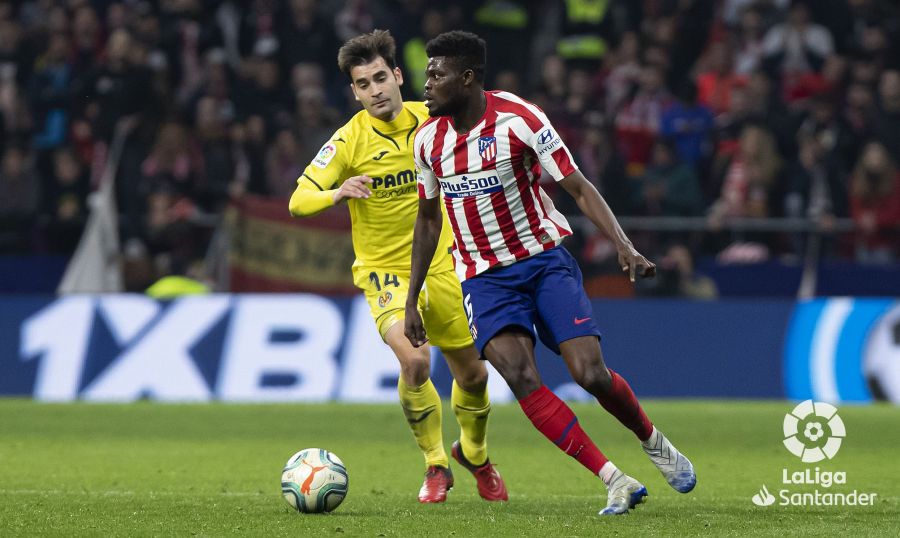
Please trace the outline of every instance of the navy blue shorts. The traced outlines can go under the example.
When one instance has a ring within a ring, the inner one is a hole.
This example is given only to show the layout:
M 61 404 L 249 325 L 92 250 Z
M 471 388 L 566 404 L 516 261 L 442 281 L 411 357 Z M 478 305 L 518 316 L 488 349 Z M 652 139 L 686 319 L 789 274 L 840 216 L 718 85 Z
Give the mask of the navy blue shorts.
M 582 274 L 576 261 L 566 249 L 560 246 L 513 264 L 488 271 L 466 280 L 462 284 L 465 308 L 471 332 L 478 350 L 482 355 L 487 342 L 505 328 L 513 326 L 520 327 L 532 335 L 533 339 L 537 337 L 550 349 L 559 354 L 559 344 L 567 340 L 587 335 L 601 336 L 588 298 L 584 290 Z

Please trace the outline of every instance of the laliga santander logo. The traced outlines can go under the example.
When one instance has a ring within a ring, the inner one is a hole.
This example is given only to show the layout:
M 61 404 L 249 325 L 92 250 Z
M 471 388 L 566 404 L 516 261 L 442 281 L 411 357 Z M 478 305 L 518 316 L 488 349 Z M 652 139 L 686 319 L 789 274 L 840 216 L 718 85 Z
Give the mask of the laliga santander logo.
M 785 506 L 844 507 L 859 506 L 874 506 L 878 493 L 857 490 L 847 491 L 832 491 L 833 485 L 847 485 L 847 472 L 823 470 L 817 466 L 793 471 L 783 467 L 780 489 L 770 491 L 765 484 L 751 499 L 754 505 L 765 507 L 774 505 Z M 783 442 L 787 450 L 807 464 L 834 458 L 839 450 L 846 432 L 842 419 L 838 416 L 836 407 L 830 404 L 805 400 L 784 416 L 783 426 L 784 438 Z
M 846 434 L 844 423 L 837 413 L 837 408 L 830 404 L 806 400 L 797 405 L 791 412 L 785 415 L 783 423 L 783 430 L 785 438 L 783 442 L 786 448 L 805 463 L 813 463 L 832 458 L 836 455 Z

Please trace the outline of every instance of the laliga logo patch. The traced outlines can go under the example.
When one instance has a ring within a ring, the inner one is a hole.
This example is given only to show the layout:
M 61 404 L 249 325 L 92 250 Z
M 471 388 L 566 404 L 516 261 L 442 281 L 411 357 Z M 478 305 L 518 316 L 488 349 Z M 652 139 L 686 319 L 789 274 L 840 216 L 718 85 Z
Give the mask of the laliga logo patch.
M 386 291 L 379 297 L 378 301 L 379 307 L 383 308 L 389 304 L 392 299 L 392 295 L 390 291 Z
M 314 165 L 320 168 L 325 168 L 330 162 L 336 154 L 336 146 L 330 143 L 328 143 L 321 148 L 319 152 L 313 160 Z
M 844 424 L 833 405 L 807 400 L 797 405 L 791 412 L 785 415 L 783 425 L 783 430 L 785 437 L 783 443 L 790 452 L 806 463 L 818 462 L 826 458 L 831 459 L 836 455 L 846 434 Z

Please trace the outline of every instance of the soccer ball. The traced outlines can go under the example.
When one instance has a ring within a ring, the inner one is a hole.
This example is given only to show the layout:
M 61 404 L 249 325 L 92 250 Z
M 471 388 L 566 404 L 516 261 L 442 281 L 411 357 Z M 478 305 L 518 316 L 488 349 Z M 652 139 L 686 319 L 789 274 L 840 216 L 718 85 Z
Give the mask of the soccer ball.
M 339 506 L 347 494 L 349 484 L 347 471 L 342 461 L 335 455 L 323 449 L 315 448 L 308 448 L 295 453 L 287 462 L 283 470 L 281 481 L 283 497 L 290 506 L 301 513 L 313 513 L 330 512 Z

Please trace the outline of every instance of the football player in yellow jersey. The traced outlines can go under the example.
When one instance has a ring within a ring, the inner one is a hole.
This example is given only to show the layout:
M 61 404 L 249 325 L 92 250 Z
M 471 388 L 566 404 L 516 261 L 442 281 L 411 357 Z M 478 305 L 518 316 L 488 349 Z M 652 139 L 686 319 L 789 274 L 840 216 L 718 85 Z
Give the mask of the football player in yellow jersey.
M 289 206 L 292 216 L 309 216 L 346 201 L 350 211 L 353 242 L 356 258 L 352 268 L 355 285 L 363 290 L 379 332 L 399 360 L 401 368 L 398 387 L 401 406 L 426 462 L 425 481 L 417 497 L 422 503 L 443 502 L 454 482 L 441 435 L 441 400 L 430 378 L 430 352 L 427 346 L 414 348 L 404 336 L 404 313 L 410 270 L 413 230 L 418 208 L 417 184 L 412 150 L 416 128 L 429 117 L 423 102 L 403 102 L 400 91 L 404 77 L 395 62 L 395 43 L 389 32 L 378 30 L 349 40 L 338 50 L 338 66 L 349 78 L 354 96 L 365 107 L 331 137 L 301 175 Z M 487 390 L 487 370 L 473 344 L 463 307 L 460 284 L 454 272 L 451 252 L 453 241 L 447 224 L 428 273 L 419 306 L 432 343 L 441 348 L 454 379 L 450 400 L 461 431 L 459 440 L 452 444 L 451 455 L 475 476 L 480 496 L 487 500 L 508 500 L 505 484 L 487 457 L 486 444 L 487 418 L 490 408 Z

